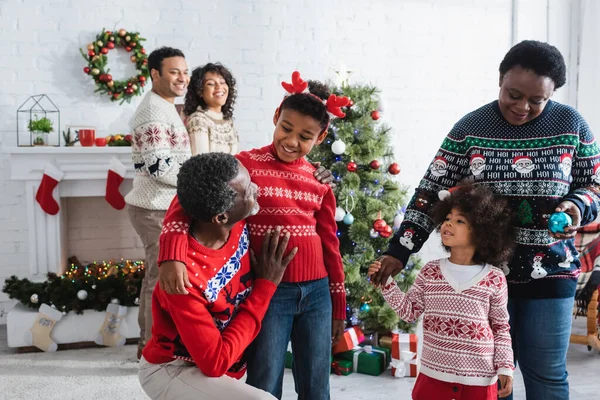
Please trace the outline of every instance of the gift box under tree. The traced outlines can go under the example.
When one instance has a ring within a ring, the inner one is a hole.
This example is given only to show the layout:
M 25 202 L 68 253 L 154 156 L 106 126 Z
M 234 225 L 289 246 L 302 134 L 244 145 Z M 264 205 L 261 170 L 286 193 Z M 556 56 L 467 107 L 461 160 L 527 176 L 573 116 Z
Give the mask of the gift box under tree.
M 382 348 L 366 345 L 353 350 L 337 354 L 336 358 L 352 362 L 352 368 L 354 372 L 375 376 L 381 375 L 387 368 L 391 358 L 391 354 L 389 349 Z
M 345 331 L 342 337 L 336 345 L 332 348 L 332 354 L 337 354 L 349 351 L 358 347 L 365 339 L 364 335 L 361 329 L 356 326 L 354 326 L 345 330 Z
M 410 334 L 395 332 L 392 335 L 391 363 L 392 367 L 392 376 L 397 377 L 417 377 L 417 351 L 418 340 L 416 334 Z
M 353 371 L 353 364 L 351 361 L 334 359 L 331 364 L 331 372 L 340 375 L 346 376 L 352 373 Z

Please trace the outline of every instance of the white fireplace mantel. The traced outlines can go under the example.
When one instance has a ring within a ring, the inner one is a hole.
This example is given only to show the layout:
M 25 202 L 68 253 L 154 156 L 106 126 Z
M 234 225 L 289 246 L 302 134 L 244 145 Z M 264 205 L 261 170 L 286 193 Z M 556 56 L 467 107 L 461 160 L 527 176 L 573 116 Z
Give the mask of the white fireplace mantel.
M 45 213 L 35 199 L 36 194 L 41 181 L 46 164 L 50 163 L 65 173 L 53 194 L 56 201 L 68 197 L 105 197 L 106 182 L 110 161 L 114 156 L 126 166 L 126 179 L 120 187 L 121 194 L 126 194 L 130 189 L 134 173 L 130 147 L 2 147 L 1 152 L 9 155 L 10 171 L 10 180 L 24 181 L 26 188 L 26 201 L 29 235 L 29 270 L 33 277 L 42 277 L 49 272 L 62 273 L 67 265 L 67 210 L 63 202 L 57 215 L 49 215 Z

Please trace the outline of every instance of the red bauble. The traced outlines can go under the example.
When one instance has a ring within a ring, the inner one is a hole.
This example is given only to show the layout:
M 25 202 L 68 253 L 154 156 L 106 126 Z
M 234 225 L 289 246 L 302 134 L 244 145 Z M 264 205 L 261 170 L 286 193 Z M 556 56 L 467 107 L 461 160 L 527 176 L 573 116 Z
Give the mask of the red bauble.
M 389 173 L 393 175 L 396 175 L 400 173 L 401 169 L 399 164 L 397 163 L 393 163 L 389 166 L 388 171 Z
M 102 74 L 98 76 L 98 80 L 102 82 L 105 82 L 106 81 L 106 77 L 105 79 L 106 75 L 104 74 Z
M 384 238 L 388 238 L 392 235 L 393 231 L 391 227 L 392 226 L 387 225 L 385 229 L 379 232 L 380 237 Z
M 112 76 L 110 74 L 106 74 L 106 82 L 108 82 L 112 81 Z
M 371 116 L 373 120 L 378 120 L 380 118 L 380 114 L 379 111 L 375 110 L 373 112 L 372 110 Z
M 133 49 L 129 46 L 126 46 L 125 49 L 127 52 L 131 52 L 132 50 Z
M 358 166 L 354 161 L 350 161 L 347 165 L 347 170 L 350 172 L 356 172 L 358 168 Z
M 109 49 L 105 47 L 101 49 L 101 53 L 106 55 L 107 54 L 108 54 Z
M 83 71 L 85 72 L 83 73 L 89 74 L 90 70 L 90 68 L 88 67 L 84 67 Z
M 143 62 L 144 65 L 147 65 L 148 61 L 147 59 L 144 59 Z
M 143 87 L 146 85 L 143 83 L 141 83 L 140 86 Z
M 108 49 L 114 49 L 115 45 L 114 46 L 114 42 L 111 42 L 109 41 L 106 46 L 107 46 Z
M 127 94 L 131 95 L 133 93 L 133 89 L 131 88 L 127 88 L 125 92 Z
M 114 99 L 118 99 L 120 97 L 121 93 L 114 93 L 113 96 Z
M 129 87 L 133 86 L 132 85 L 132 82 L 128 82 L 127 85 Z
M 381 164 L 378 160 L 374 160 L 370 163 L 370 167 L 375 170 L 378 170 L 380 168 Z
M 386 221 L 380 218 L 376 220 L 375 220 L 373 224 L 373 229 L 378 232 L 382 232 L 385 228 L 387 225 Z
M 111 35 L 112 33 L 112 31 L 107 31 L 105 32 L 107 35 Z
M 348 103 L 347 107 L 351 107 L 355 104 L 354 103 L 352 99 L 349 99 L 349 103 Z
M 130 45 L 133 49 L 134 48 L 136 47 L 136 43 L 134 42 L 130 42 L 129 46 Z
M 92 50 L 91 49 L 88 53 L 89 57 L 92 57 L 96 55 L 96 53 Z
M 145 76 L 141 76 L 138 78 L 139 82 L 143 82 L 142 83 L 146 81 L 146 77 Z
M 146 54 L 146 50 L 143 48 L 140 50 L 141 54 Z

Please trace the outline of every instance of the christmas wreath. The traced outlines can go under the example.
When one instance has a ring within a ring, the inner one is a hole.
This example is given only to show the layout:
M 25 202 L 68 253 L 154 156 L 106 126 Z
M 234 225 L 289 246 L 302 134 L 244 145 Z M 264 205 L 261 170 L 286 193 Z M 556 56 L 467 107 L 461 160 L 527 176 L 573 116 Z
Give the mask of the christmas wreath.
M 95 41 L 87 45 L 87 54 L 84 50 L 80 49 L 82 55 L 88 64 L 82 71 L 92 77 L 96 85 L 96 92 L 110 96 L 111 101 L 121 101 L 120 105 L 125 101 L 130 102 L 133 96 L 141 95 L 144 86 L 149 76 L 146 51 L 140 43 L 146 39 L 140 37 L 138 32 L 129 32 L 124 29 L 120 29 L 116 34 L 111 31 L 106 31 L 103 29 L 101 33 L 97 35 Z M 121 48 L 128 52 L 132 53 L 130 59 L 135 65 L 138 73 L 134 76 L 124 80 L 113 80 L 107 68 L 108 55 L 109 51 L 116 48 Z

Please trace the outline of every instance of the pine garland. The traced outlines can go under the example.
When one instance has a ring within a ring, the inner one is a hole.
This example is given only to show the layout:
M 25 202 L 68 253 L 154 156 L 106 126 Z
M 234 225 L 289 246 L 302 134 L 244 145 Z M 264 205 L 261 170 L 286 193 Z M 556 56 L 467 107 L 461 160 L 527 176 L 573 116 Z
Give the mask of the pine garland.
M 33 282 L 26 278 L 20 279 L 15 275 L 5 280 L 3 291 L 12 299 L 16 300 L 31 309 L 38 309 L 42 303 L 48 304 L 65 313 L 73 311 L 81 315 L 85 309 L 93 309 L 97 311 L 105 311 L 108 304 L 115 301 L 124 306 L 138 306 L 141 284 L 145 273 L 143 261 L 122 260 L 118 262 L 105 262 L 80 265 L 74 257 L 69 270 L 62 277 L 50 272 L 47 276 L 47 280 L 43 282 Z M 86 294 L 85 299 L 80 299 L 78 295 L 83 290 Z

